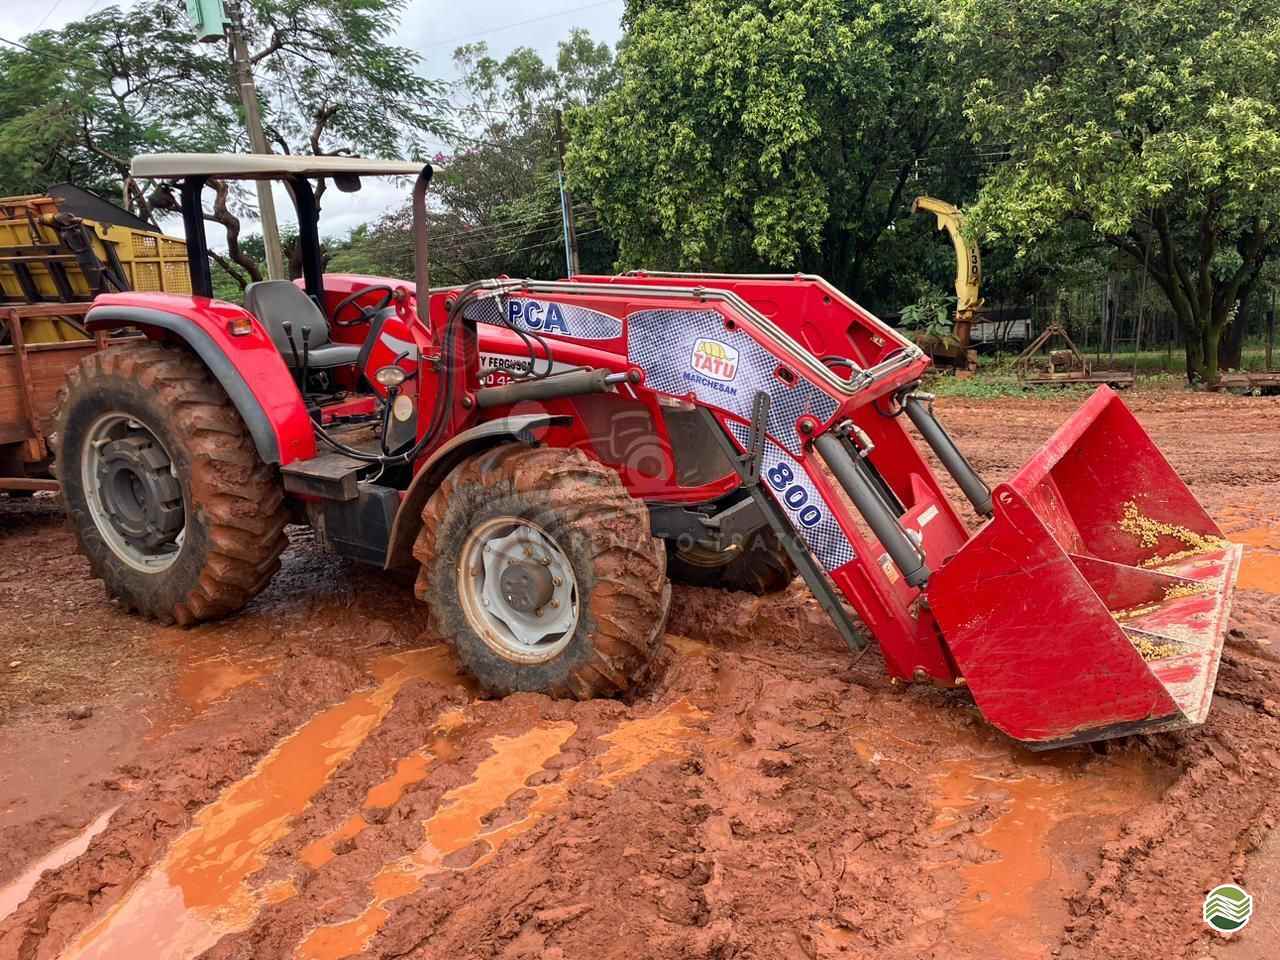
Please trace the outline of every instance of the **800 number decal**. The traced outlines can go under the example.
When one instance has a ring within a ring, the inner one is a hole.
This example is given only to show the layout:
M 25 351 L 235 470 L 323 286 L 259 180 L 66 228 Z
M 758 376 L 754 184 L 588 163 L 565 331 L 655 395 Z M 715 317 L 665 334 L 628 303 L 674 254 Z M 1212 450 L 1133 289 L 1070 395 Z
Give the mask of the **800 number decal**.
M 809 502 L 809 493 L 804 487 L 795 482 L 795 475 L 788 463 L 783 462 L 777 464 L 765 473 L 770 485 L 779 495 L 783 503 L 795 512 L 800 523 L 807 527 L 812 527 L 822 521 L 822 513 L 818 507 Z

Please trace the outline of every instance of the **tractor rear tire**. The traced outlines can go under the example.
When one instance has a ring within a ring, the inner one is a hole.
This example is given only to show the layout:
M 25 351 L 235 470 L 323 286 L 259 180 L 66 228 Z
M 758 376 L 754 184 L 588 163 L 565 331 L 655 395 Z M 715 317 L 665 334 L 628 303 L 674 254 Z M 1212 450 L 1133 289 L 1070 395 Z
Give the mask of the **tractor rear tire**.
M 753 533 L 743 549 L 726 554 L 705 550 L 695 545 L 686 549 L 675 543 L 669 543 L 668 571 L 673 582 L 694 586 L 746 592 L 761 596 L 784 591 L 796 577 L 796 570 L 790 558 L 772 530 L 766 528 Z
M 92 354 L 70 370 L 58 396 L 52 442 L 69 519 L 93 574 L 125 608 L 168 624 L 188 625 L 222 617 L 239 610 L 268 584 L 286 547 L 284 494 L 278 472 L 262 462 L 246 427 L 221 386 L 194 355 L 179 347 L 146 343 L 112 347 Z
M 428 500 L 413 555 L 421 562 L 415 594 L 429 605 L 433 630 L 451 644 L 463 664 L 487 692 L 499 695 L 525 691 L 582 699 L 626 693 L 644 680 L 661 637 L 670 605 L 665 547 L 651 535 L 647 508 L 629 495 L 615 472 L 572 450 L 508 444 L 489 450 L 460 463 Z

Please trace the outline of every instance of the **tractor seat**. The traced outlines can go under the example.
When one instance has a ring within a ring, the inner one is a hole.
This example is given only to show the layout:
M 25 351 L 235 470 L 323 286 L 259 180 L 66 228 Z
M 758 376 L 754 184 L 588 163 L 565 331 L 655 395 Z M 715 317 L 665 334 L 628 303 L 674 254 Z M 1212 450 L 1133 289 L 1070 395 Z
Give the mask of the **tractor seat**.
M 300 365 L 303 353 L 302 330 L 309 329 L 308 364 L 313 371 L 355 364 L 361 351 L 360 345 L 334 343 L 330 338 L 328 321 L 310 297 L 292 282 L 285 279 L 250 283 L 245 290 L 245 307 L 261 320 L 287 365 L 295 366 L 294 354 L 283 326 L 286 321 L 292 325 L 292 339 Z

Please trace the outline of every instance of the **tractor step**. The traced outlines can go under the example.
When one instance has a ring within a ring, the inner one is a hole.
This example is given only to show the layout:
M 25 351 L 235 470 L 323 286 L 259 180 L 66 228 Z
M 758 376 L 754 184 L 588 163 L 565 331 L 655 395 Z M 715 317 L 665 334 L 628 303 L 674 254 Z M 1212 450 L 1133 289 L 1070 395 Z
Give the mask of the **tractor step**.
M 369 466 L 367 462 L 335 452 L 318 455 L 310 459 L 291 463 L 281 469 L 285 491 L 297 495 L 339 501 L 351 501 L 358 498 L 358 471 Z

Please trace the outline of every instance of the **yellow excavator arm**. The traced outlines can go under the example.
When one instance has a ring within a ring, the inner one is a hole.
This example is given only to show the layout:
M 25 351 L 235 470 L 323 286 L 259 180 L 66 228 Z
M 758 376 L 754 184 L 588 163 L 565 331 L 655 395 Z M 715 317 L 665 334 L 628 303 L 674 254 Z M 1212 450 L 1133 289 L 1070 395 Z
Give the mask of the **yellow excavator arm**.
M 963 231 L 964 216 L 953 204 L 928 196 L 919 196 L 913 201 L 912 212 L 928 211 L 936 215 L 938 229 L 947 231 L 955 250 L 957 262 L 955 285 L 957 299 L 956 318 L 970 318 L 981 306 L 983 302 L 979 294 L 981 279 L 980 251 L 977 242 L 966 238 Z

